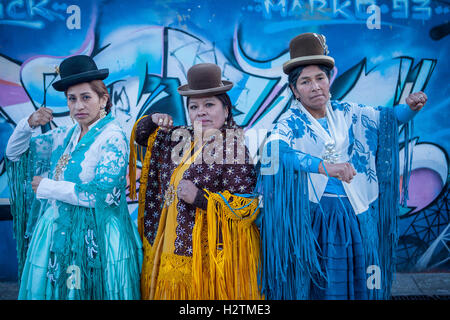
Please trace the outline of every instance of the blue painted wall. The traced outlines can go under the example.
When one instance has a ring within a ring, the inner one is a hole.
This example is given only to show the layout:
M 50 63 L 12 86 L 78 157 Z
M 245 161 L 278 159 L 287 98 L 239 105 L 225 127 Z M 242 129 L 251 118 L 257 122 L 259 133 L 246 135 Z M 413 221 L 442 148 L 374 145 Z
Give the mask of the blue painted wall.
M 188 121 L 182 99 L 176 92 L 177 86 L 186 82 L 186 72 L 194 63 L 213 62 L 221 66 L 224 77 L 236 83 L 230 94 L 235 105 L 234 114 L 238 123 L 248 129 L 269 130 L 286 107 L 290 96 L 280 65 L 289 59 L 287 50 L 290 39 L 301 32 L 317 32 L 325 35 L 330 53 L 337 62 L 331 91 L 334 97 L 367 104 L 393 106 L 403 102 L 409 92 L 423 90 L 429 97 L 427 107 L 414 119 L 413 169 L 408 206 L 402 209 L 400 224 L 401 234 L 398 255 L 399 270 L 413 270 L 420 259 L 425 260 L 425 269 L 450 269 L 449 263 L 439 264 L 449 256 L 443 245 L 436 245 L 449 223 L 448 200 L 448 153 L 450 149 L 449 101 L 449 4 L 445 1 L 411 0 L 372 1 L 368 0 L 307 0 L 177 1 L 173 0 L 131 1 L 46 1 L 0 0 L 0 199 L 4 204 L 9 195 L 2 161 L 6 142 L 16 123 L 42 105 L 44 88 L 55 78 L 54 69 L 66 56 L 83 53 L 93 56 L 99 67 L 108 67 L 111 73 L 106 82 L 113 98 L 115 115 L 129 134 L 136 119 L 146 113 L 159 110 L 171 113 L 179 125 Z M 50 86 L 47 91 L 47 106 L 52 108 L 55 114 L 53 126 L 70 125 L 64 96 Z M 14 265 L 10 257 L 14 242 L 8 238 L 9 247 L 1 250 L 0 266 Z M 380 14 L 380 29 L 374 28 L 373 11 L 366 12 L 370 4 L 377 4 Z M 136 219 L 136 204 L 130 202 L 130 210 Z M 0 278 L 10 271 L 0 268 Z M 8 229 L 10 224 L 1 222 L 1 228 Z

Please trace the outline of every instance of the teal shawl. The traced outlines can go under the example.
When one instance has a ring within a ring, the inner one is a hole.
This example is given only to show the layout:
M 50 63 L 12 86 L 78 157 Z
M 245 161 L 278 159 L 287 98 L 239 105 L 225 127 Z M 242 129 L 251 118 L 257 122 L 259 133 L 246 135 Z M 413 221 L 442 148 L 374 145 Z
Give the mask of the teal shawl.
M 96 138 L 105 133 L 113 118 L 109 115 L 102 119 L 82 137 L 71 154 L 71 158 L 64 172 L 63 180 L 75 183 L 75 191 L 95 200 L 95 208 L 89 208 L 56 201 L 57 218 L 54 223 L 50 252 L 50 260 L 47 276 L 52 285 L 52 299 L 111 299 L 110 290 L 106 285 L 108 276 L 105 272 L 107 261 L 107 254 L 104 240 L 108 223 L 112 218 L 117 219 L 117 226 L 121 235 L 119 246 L 119 257 L 125 257 L 128 252 L 140 252 L 133 238 L 134 232 L 132 222 L 129 216 L 125 190 L 126 184 L 127 154 L 118 149 L 115 141 L 108 140 L 100 149 L 101 156 L 96 168 L 94 180 L 84 184 L 80 179 L 81 164 L 85 159 L 85 154 Z M 48 177 L 52 179 L 56 165 L 67 146 L 75 130 L 76 125 L 69 130 L 58 128 L 49 133 L 31 138 L 30 147 L 17 162 L 7 161 L 6 165 L 10 189 L 11 210 L 14 223 L 14 232 L 17 243 L 17 249 L 20 279 L 34 228 L 39 218 L 52 204 L 46 200 L 37 200 L 31 186 L 32 177 L 49 171 Z M 137 253 L 129 267 L 135 286 L 132 296 L 139 298 L 140 264 Z M 71 266 L 77 266 L 82 276 L 79 290 L 71 290 L 67 283 L 68 275 L 66 270 L 71 270 Z M 54 139 L 53 134 L 66 136 L 63 140 Z M 116 287 L 121 288 L 120 279 L 117 279 Z

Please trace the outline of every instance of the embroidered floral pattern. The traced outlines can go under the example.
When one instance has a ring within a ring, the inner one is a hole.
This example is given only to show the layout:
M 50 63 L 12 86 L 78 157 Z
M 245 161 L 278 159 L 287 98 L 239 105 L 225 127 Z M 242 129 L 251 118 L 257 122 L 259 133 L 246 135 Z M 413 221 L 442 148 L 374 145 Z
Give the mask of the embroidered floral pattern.
M 119 206 L 120 202 L 121 195 L 120 190 L 116 187 L 115 186 L 112 192 L 113 193 L 108 193 L 106 196 L 105 202 L 109 205 L 112 206 Z
M 299 118 L 294 118 L 294 117 L 291 119 L 289 119 L 286 121 L 293 135 L 293 137 L 297 139 L 303 137 L 303 136 L 305 133 L 305 126 L 303 121 Z
M 335 101 L 331 101 L 331 106 L 334 112 L 335 110 L 342 111 L 343 111 L 346 116 L 349 111 L 350 113 L 351 106 L 349 103 L 336 101 L 334 100 Z
M 366 128 L 365 133 L 366 141 L 373 156 L 375 156 L 377 148 L 378 140 L 378 130 L 377 125 L 374 121 L 369 119 L 366 115 L 362 115 L 361 117 L 361 121 L 362 125 Z
M 366 149 L 362 141 L 355 138 L 355 134 L 354 131 L 356 126 L 358 126 L 358 116 L 355 114 L 352 115 L 352 122 L 348 131 L 349 139 L 349 145 L 347 153 L 351 158 L 352 163 L 358 173 L 364 173 L 367 177 L 369 183 L 377 181 L 376 172 L 370 168 L 370 164 L 371 158 L 376 156 L 376 153 L 378 141 L 378 128 L 376 122 L 372 120 L 365 114 L 361 114 L 361 124 L 364 129 L 364 133 Z M 363 105 L 357 105 L 361 108 L 368 108 Z M 333 104 L 338 105 L 338 102 Z

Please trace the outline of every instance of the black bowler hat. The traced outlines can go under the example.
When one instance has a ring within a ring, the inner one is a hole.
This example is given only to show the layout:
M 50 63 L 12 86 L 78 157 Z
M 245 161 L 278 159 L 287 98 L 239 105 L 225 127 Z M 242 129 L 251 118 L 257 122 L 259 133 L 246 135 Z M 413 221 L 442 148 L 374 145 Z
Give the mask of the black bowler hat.
M 104 80 L 109 74 L 109 69 L 102 69 L 98 70 L 97 66 L 92 58 L 88 56 L 84 55 L 76 55 L 68 58 L 62 61 L 59 67 L 60 80 L 57 81 L 52 84 L 55 90 L 60 91 L 65 91 L 69 87 L 73 85 L 85 82 L 96 80 Z

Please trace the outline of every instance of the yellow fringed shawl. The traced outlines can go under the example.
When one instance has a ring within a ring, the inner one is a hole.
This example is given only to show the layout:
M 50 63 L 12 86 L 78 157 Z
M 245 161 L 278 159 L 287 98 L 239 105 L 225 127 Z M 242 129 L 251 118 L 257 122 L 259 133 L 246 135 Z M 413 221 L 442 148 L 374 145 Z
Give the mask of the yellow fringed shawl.
M 163 249 L 168 216 L 176 205 L 177 199 L 167 208 L 162 210 L 156 237 L 152 246 L 143 234 L 144 222 L 145 199 L 152 147 L 157 135 L 156 131 L 148 138 L 148 146 L 142 165 L 139 193 L 138 228 L 143 242 L 144 256 L 141 278 L 141 295 L 143 299 L 168 299 L 172 300 L 187 299 L 260 299 L 257 277 L 259 262 L 259 231 L 253 223 L 259 212 L 257 199 L 240 197 L 226 191 L 221 194 L 207 191 L 208 206 L 206 211 L 197 208 L 192 238 L 193 246 L 193 257 L 176 255 Z M 130 162 L 130 198 L 136 197 L 136 162 L 137 158 L 134 144 L 136 124 L 131 135 Z M 183 161 L 174 172 L 171 180 L 177 185 L 182 174 L 188 167 L 187 163 L 193 163 L 194 155 L 189 162 Z M 173 179 L 178 170 L 177 181 Z M 174 226 L 167 226 L 172 231 Z
M 194 290 L 193 299 L 229 299 L 233 300 L 244 299 L 260 299 L 257 277 L 259 258 L 259 233 L 257 228 L 253 223 L 259 212 L 257 198 L 250 199 L 234 195 L 227 191 L 221 193 L 211 193 L 205 190 L 208 194 L 208 206 L 206 211 L 197 209 L 196 221 L 193 232 L 193 262 L 192 277 Z M 202 251 L 205 247 L 203 236 L 205 230 L 204 225 L 206 221 L 207 238 L 206 251 L 207 251 L 206 260 Z

